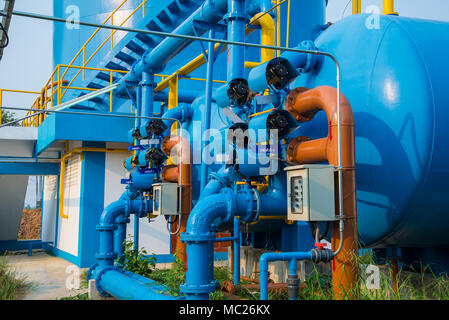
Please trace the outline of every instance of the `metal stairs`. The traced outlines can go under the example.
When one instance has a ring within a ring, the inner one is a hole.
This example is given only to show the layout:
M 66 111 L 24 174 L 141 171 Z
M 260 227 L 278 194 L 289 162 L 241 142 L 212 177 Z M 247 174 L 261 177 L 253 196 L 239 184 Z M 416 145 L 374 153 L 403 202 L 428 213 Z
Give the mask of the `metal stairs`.
M 128 72 L 134 64 L 141 60 L 144 54 L 157 46 L 163 39 L 162 37 L 144 34 L 126 33 L 120 41 L 116 43 L 112 49 L 105 53 L 98 65 L 93 67 L 100 68 L 124 71 Z M 202 2 L 198 0 L 174 0 L 168 5 L 151 1 L 150 7 L 147 14 L 135 28 L 157 31 L 171 32 L 178 26 L 179 22 L 184 20 L 194 12 Z M 85 87 L 93 89 L 100 89 L 110 85 L 110 73 L 101 71 L 86 71 L 86 80 L 82 82 Z M 73 92 L 68 93 L 65 98 L 68 100 L 87 94 L 73 89 Z M 90 100 L 97 104 L 109 105 L 108 97 L 98 97 Z M 114 73 L 113 78 L 113 82 L 120 80 L 126 73 Z M 74 83 L 75 86 L 80 86 L 80 81 L 77 79 Z

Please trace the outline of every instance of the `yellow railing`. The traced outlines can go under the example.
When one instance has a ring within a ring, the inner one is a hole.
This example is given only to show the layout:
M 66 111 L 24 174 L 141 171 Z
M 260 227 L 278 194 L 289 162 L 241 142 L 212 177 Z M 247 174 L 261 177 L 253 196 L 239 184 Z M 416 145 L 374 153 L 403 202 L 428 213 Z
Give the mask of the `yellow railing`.
M 382 1 L 383 5 L 383 10 L 382 14 L 385 15 L 398 15 L 398 14 L 394 9 L 394 0 L 384 0 Z M 355 14 L 360 14 L 362 11 L 362 1 L 360 0 L 352 0 L 352 13 Z
M 4 89 L 0 89 L 0 125 L 2 124 L 1 109 L 2 111 L 3 101 L 3 94 L 6 93 L 14 93 L 27 94 L 31 94 L 36 95 L 40 94 L 39 92 L 23 90 Z
M 85 71 L 88 70 L 105 72 L 109 74 L 110 85 L 113 83 L 114 73 L 127 73 L 127 71 L 87 67 L 86 66 L 105 44 L 109 42 L 112 49 L 114 45 L 114 35 L 119 30 L 112 30 L 109 36 L 87 57 L 86 54 L 86 47 L 101 29 L 99 26 L 95 31 L 87 40 L 75 55 L 68 65 L 57 65 L 49 79 L 40 93 L 40 96 L 36 99 L 27 115 L 30 116 L 43 110 L 46 110 L 48 106 L 52 107 L 58 105 L 69 89 L 91 91 L 95 91 L 96 89 L 72 85 L 81 72 L 83 82 L 85 79 Z M 33 117 L 29 117 L 21 122 L 21 126 L 31 126 L 38 127 L 46 117 L 43 113 Z M 288 0 L 272 0 L 273 4 L 277 5 L 277 44 L 280 45 L 280 5 Z M 142 0 L 142 3 L 129 14 L 118 26 L 123 26 L 141 7 L 143 17 L 145 17 L 145 5 L 148 0 Z M 173 75 L 154 75 L 162 78 L 161 81 L 155 91 L 160 91 L 167 87 L 169 82 L 173 79 Z M 114 25 L 114 14 L 129 0 L 123 0 L 117 7 L 102 23 Z M 206 81 L 201 78 L 182 77 L 182 74 L 176 73 L 176 81 L 184 79 L 198 81 Z M 65 79 L 70 68 L 78 70 L 71 79 Z M 112 111 L 113 99 L 112 90 L 109 94 L 110 111 Z M 75 61 L 81 56 L 83 65 L 79 66 L 74 65 Z M 248 62 L 247 67 L 255 67 L 255 63 Z M 227 81 L 213 80 L 214 82 L 223 83 Z
M 36 114 L 37 113 L 50 107 L 50 108 L 60 104 L 63 96 L 67 90 L 94 91 L 98 89 L 76 86 L 71 86 L 69 81 L 65 80 L 64 76 L 69 69 L 75 69 L 79 71 L 83 71 L 87 70 L 104 72 L 109 74 L 110 84 L 113 84 L 114 74 L 126 73 L 128 71 L 107 69 L 69 65 L 58 65 L 40 93 L 39 97 L 36 99 L 31 108 L 32 110 L 27 112 L 26 116 L 37 115 L 33 117 L 30 117 L 22 121 L 21 125 L 25 127 L 38 127 L 47 116 L 43 114 Z M 112 109 L 112 92 L 110 92 L 110 109 Z
M 46 115 L 37 113 L 47 109 L 61 104 L 61 100 L 67 90 L 94 91 L 98 90 L 98 89 L 76 86 L 71 86 L 70 82 L 63 78 L 67 70 L 72 69 L 76 69 L 80 71 L 97 71 L 107 73 L 109 74 L 109 84 L 113 85 L 114 74 L 124 74 L 128 71 L 108 69 L 67 65 L 58 65 L 43 89 L 41 92 L 29 92 L 32 93 L 39 94 L 39 96 L 33 104 L 30 111 L 25 116 L 31 116 L 36 113 L 36 116 L 30 117 L 22 121 L 21 125 L 25 127 L 38 127 L 46 117 Z M 205 81 L 207 80 L 203 78 L 197 78 L 184 76 L 180 76 L 178 80 Z M 112 90 L 109 94 L 110 112 L 112 112 L 113 98 Z M 167 79 L 170 75 L 159 74 L 154 75 L 162 80 Z M 213 82 L 224 83 L 227 81 L 215 80 Z M 0 90 L 6 91 L 4 88 Z M 15 90 L 17 92 L 21 91 Z
M 68 65 L 57 65 L 50 78 L 40 93 L 42 95 L 36 99 L 31 108 L 38 111 L 32 111 L 27 115 L 46 109 L 49 102 L 53 106 L 60 103 L 62 99 L 69 89 L 88 90 L 94 91 L 95 89 L 75 87 L 71 86 L 76 79 L 82 72 L 82 80 L 85 81 L 85 70 L 96 70 L 94 68 L 85 67 L 106 43 L 110 42 L 111 50 L 114 45 L 114 36 L 118 30 L 112 30 L 109 36 L 88 56 L 86 56 L 86 50 L 88 45 L 91 41 L 98 33 L 102 28 L 98 27 L 94 32 L 87 40 L 75 55 Z M 142 9 L 142 16 L 145 17 L 145 7 L 147 0 L 142 0 L 141 4 L 134 9 L 130 14 L 123 19 L 118 26 L 122 26 L 140 9 Z M 124 6 L 128 0 L 123 0 L 109 15 L 101 24 L 107 24 L 114 25 L 114 14 Z M 22 122 L 22 126 L 33 126 L 37 127 L 44 120 L 45 116 L 40 116 L 27 119 Z M 69 80 L 64 80 L 69 69 L 72 68 L 78 69 L 75 75 Z M 123 71 L 104 69 L 98 69 L 98 70 L 110 72 L 112 80 L 112 72 L 120 72 L 127 73 Z M 82 56 L 82 62 L 81 66 L 75 66 L 74 62 Z M 56 76 L 57 80 L 53 80 Z M 112 98 L 110 102 L 112 106 Z M 64 83 L 59 82 L 64 81 Z

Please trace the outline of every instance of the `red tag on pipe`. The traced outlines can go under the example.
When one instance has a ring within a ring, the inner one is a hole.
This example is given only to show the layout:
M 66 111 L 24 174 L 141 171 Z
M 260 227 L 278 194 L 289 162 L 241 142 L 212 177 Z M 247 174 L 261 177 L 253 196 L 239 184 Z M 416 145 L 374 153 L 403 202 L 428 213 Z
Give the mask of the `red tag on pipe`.
M 332 138 L 332 128 L 331 121 L 329 121 L 329 139 L 331 142 Z
M 318 248 L 316 249 L 323 250 L 326 245 L 325 243 L 315 243 L 315 246 Z

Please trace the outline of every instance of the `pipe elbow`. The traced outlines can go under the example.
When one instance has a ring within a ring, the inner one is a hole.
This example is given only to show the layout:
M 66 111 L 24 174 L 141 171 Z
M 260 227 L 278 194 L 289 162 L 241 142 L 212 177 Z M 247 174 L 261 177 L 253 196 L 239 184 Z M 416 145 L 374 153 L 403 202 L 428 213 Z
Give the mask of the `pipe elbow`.
M 210 179 L 200 196 L 200 200 L 210 195 L 219 193 L 223 188 L 227 187 L 231 187 L 233 183 L 237 180 L 237 174 L 233 166 L 228 167 L 224 166 L 216 172 L 210 174 Z
M 164 152 L 168 156 L 174 156 L 180 158 L 182 164 L 192 164 L 192 157 L 190 143 L 186 138 L 178 136 L 166 136 L 161 143 L 161 147 Z M 182 153 L 180 152 L 182 147 Z
M 220 219 L 223 221 L 227 220 L 227 217 L 230 213 L 228 201 L 228 197 L 222 193 L 211 195 L 199 201 L 192 211 L 189 216 L 186 232 L 190 235 L 203 235 L 210 234 L 212 229 L 213 224 L 216 219 Z
M 310 89 L 302 87 L 296 88 L 290 92 L 287 99 L 286 108 L 294 117 L 298 122 L 304 122 L 312 120 L 318 111 L 324 110 L 332 126 L 338 125 L 338 112 L 337 89 L 330 86 L 321 86 L 313 89 Z M 341 117 L 340 116 L 342 125 L 354 125 L 354 118 L 352 109 L 350 104 L 346 97 L 342 94 L 340 95 Z
M 129 206 L 127 201 L 123 199 L 124 200 L 120 200 L 113 202 L 106 207 L 103 211 L 100 217 L 99 226 L 102 228 L 109 228 L 113 226 L 115 222 L 115 221 L 120 215 L 127 214 Z
M 254 17 L 250 20 L 250 24 L 257 25 L 261 26 L 261 44 L 268 46 L 275 46 L 275 26 L 273 18 L 269 15 L 262 12 L 252 16 Z M 261 62 L 263 63 L 272 59 L 275 58 L 275 50 L 271 49 L 261 49 Z
M 269 252 L 261 255 L 259 259 L 259 267 L 261 272 L 267 272 L 268 270 L 268 266 L 269 262 L 275 260 L 275 256 L 276 257 L 274 253 Z
M 167 110 L 163 115 L 162 118 L 166 118 L 175 119 L 181 122 L 186 122 L 186 121 L 191 119 L 194 111 L 192 107 L 188 105 L 182 104 L 178 105 L 180 106 Z M 167 128 L 166 130 L 170 130 L 169 129 L 174 122 L 174 120 L 163 120 L 163 121 Z
M 178 182 L 179 170 L 177 165 L 166 165 L 162 170 L 161 175 L 161 179 L 166 182 L 175 183 L 177 183 Z

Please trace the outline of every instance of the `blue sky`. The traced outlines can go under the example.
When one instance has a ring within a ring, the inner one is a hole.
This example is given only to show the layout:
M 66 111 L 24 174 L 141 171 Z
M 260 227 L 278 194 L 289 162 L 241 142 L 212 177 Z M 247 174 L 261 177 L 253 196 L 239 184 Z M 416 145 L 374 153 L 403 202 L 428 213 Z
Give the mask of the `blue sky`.
M 52 53 L 53 31 L 53 24 L 50 22 L 14 16 L 10 28 L 10 44 L 5 50 L 3 58 L 0 62 L 0 88 L 39 91 L 48 79 L 53 70 Z M 449 0 L 395 0 L 395 9 L 403 16 L 449 21 Z M 48 15 L 52 15 L 53 7 L 53 0 L 15 0 L 15 10 L 31 12 Z M 327 21 L 335 22 L 343 17 L 351 14 L 352 7 L 348 0 L 329 0 L 327 11 Z M 30 106 L 36 97 L 9 94 L 4 96 L 3 105 L 8 106 Z M 368 5 L 377 5 L 381 8 L 382 0 L 362 0 L 363 12 Z M 35 191 L 32 183 L 25 202 L 34 204 L 33 195 Z M 348 8 L 344 11 L 346 4 Z M 73 4 L 78 3 L 74 0 Z M 0 0 L 1 5 L 3 0 Z

